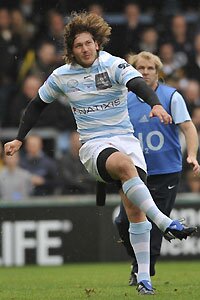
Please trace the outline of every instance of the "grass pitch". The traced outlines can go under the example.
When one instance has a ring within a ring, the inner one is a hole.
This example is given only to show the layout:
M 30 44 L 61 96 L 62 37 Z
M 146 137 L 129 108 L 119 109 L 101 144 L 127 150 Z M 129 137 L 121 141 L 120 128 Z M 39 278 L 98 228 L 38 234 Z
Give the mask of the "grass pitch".
M 130 269 L 129 263 L 100 263 L 96 264 L 71 264 L 58 267 L 47 267 L 29 266 L 21 268 L 0 268 L 0 300 L 72 300 L 86 299 L 97 300 L 119 300 L 140 299 L 144 296 L 138 296 L 135 287 L 131 287 L 127 286 Z M 153 284 L 156 289 L 156 295 L 151 297 L 156 300 L 200 300 L 200 261 L 193 262 L 161 262 L 157 264 L 157 274 L 153 279 Z

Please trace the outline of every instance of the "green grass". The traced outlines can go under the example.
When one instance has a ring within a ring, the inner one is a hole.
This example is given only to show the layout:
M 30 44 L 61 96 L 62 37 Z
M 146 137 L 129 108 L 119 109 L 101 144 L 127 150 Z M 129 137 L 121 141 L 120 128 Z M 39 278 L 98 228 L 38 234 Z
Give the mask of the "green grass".
M 129 263 L 101 263 L 97 264 L 71 264 L 60 267 L 47 267 L 29 266 L 21 268 L 0 268 L 0 300 L 69 300 L 88 299 L 93 300 L 97 299 L 102 300 L 118 300 L 141 299 L 142 296 L 138 296 L 135 288 L 127 286 L 130 269 Z M 194 262 L 163 262 L 157 264 L 157 274 L 153 279 L 153 284 L 156 288 L 157 295 L 153 296 L 154 300 L 200 300 L 200 261 Z

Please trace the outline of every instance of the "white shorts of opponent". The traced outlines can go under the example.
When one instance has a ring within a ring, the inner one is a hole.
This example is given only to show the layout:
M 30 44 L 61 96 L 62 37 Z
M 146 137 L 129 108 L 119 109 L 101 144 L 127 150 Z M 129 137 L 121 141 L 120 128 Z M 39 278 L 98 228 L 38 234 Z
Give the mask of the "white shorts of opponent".
M 80 159 L 82 163 L 90 174 L 98 181 L 105 182 L 100 176 L 97 169 L 97 159 L 99 155 L 104 149 L 108 148 L 113 147 L 123 153 L 128 155 L 132 160 L 135 166 L 139 167 L 146 172 L 146 164 L 140 144 L 138 139 L 132 135 L 118 135 L 120 136 L 115 136 L 107 138 L 97 138 L 86 142 L 80 149 L 79 153 Z

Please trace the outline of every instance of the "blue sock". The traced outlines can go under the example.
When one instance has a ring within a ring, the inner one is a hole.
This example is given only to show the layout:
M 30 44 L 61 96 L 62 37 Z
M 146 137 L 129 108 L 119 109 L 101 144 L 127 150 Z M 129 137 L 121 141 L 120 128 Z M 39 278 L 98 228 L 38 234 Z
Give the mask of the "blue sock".
M 164 232 L 169 226 L 172 222 L 172 220 L 161 212 L 157 207 L 153 200 L 151 195 L 148 189 L 143 182 L 139 177 L 135 177 L 130 179 L 125 182 L 124 183 L 122 187 L 124 192 L 128 198 L 132 203 L 138 207 L 157 225 L 160 230 Z
M 146 220 L 147 221 L 136 223 L 130 223 L 129 231 L 130 235 L 130 241 L 134 251 L 138 265 L 138 274 L 137 279 L 138 283 L 139 283 L 144 280 L 151 281 L 149 272 L 150 256 L 150 231 L 152 227 L 151 223 L 150 222 Z

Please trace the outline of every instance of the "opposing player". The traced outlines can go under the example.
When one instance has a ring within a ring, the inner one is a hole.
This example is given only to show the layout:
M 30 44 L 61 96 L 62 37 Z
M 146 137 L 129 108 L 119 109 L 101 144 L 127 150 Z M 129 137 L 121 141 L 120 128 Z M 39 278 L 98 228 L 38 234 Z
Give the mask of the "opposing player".
M 5 151 L 7 155 L 12 155 L 21 147 L 23 139 L 38 119 L 41 112 L 61 94 L 66 96 L 66 101 L 69 101 L 77 123 L 78 130 L 82 144 L 80 151 L 80 159 L 88 171 L 99 181 L 120 181 L 124 195 L 124 203 L 130 223 L 131 243 L 135 252 L 138 264 L 138 290 L 140 294 L 154 294 L 149 275 L 149 244 L 151 224 L 146 218 L 146 214 L 164 232 L 172 232 L 177 238 L 188 237 L 196 228 L 188 228 L 164 215 L 156 206 L 148 190 L 138 175 L 136 166 L 146 173 L 146 165 L 139 142 L 133 135 L 133 129 L 128 115 L 127 104 L 127 88 L 146 101 L 152 108 L 150 113 L 151 117 L 157 116 L 163 123 L 167 124 L 171 122 L 171 117 L 163 108 L 154 92 L 147 85 L 139 72 L 121 58 L 115 57 L 106 52 L 100 50 L 108 42 L 111 29 L 103 19 L 96 15 L 85 13 L 75 13 L 65 28 L 66 64 L 54 71 L 40 89 L 38 95 L 28 106 L 22 118 L 16 139 L 5 144 Z

